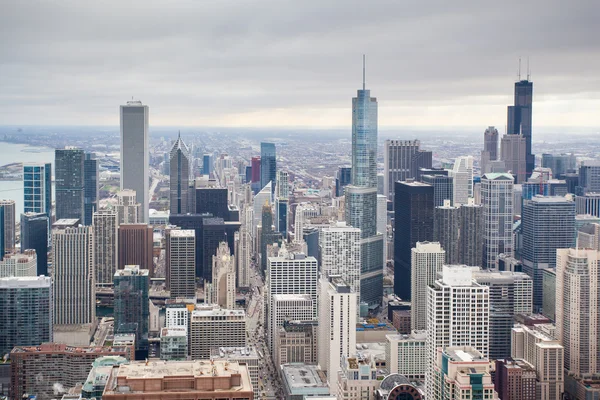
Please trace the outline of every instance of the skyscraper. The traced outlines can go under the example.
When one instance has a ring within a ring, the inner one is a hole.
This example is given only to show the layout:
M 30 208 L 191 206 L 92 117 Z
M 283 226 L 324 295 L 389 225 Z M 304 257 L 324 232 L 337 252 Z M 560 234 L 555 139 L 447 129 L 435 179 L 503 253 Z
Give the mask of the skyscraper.
M 179 135 L 172 147 L 170 153 L 170 214 L 184 214 L 188 212 L 195 212 L 195 210 L 190 210 L 187 203 L 188 197 L 190 169 L 190 153 L 188 148 Z
M 276 162 L 276 148 L 274 143 L 261 143 L 260 174 L 261 172 L 261 189 L 265 187 L 271 181 L 271 196 L 273 196 L 275 188 L 277 167 Z
M 542 156 L 542 168 L 551 168 L 553 177 L 560 179 L 564 179 L 565 174 L 576 171 L 576 158 L 573 153 L 569 154 L 553 154 L 544 153 Z
M 3 242 L 0 246 L 0 255 L 0 259 L 6 254 L 15 252 L 16 232 L 16 221 L 15 200 L 0 200 L 0 209 L 2 209 L 0 219 L 2 226 L 0 233 L 0 238 L 3 238 Z
M 394 188 L 395 182 L 411 179 L 420 180 L 420 175 L 419 168 L 432 168 L 432 151 L 420 150 L 420 140 L 386 140 L 384 146 L 384 193 L 393 204 L 394 202 Z
M 432 286 L 437 279 L 437 275 L 441 272 L 445 257 L 445 252 L 438 242 L 417 242 L 411 251 L 411 286 L 412 300 L 410 314 L 411 312 L 411 331 L 420 330 L 425 330 L 427 327 L 427 309 L 428 287 Z
M 48 250 L 48 242 L 49 218 L 47 214 L 43 213 L 25 213 L 21 215 L 21 251 L 32 249 L 36 251 L 37 263 L 37 275 L 43 275 L 48 276 L 47 256 Z
M 262 207 L 261 227 L 262 225 L 261 236 L 261 246 L 260 259 L 261 271 L 266 271 L 267 265 L 267 246 L 274 243 L 274 239 L 275 237 L 273 227 L 273 217 L 271 207 L 268 201 Z
M 508 106 L 507 135 L 522 135 L 525 139 L 526 151 L 525 149 L 526 159 L 526 178 L 530 176 L 535 166 L 535 156 L 532 152 L 532 106 L 533 84 L 529 79 L 529 73 L 527 79 L 515 82 L 514 102 L 514 106 Z
M 147 269 L 141 269 L 136 265 L 128 265 L 122 270 L 116 271 L 114 275 L 114 327 L 115 333 L 135 333 L 136 337 L 135 345 L 136 355 L 136 359 L 141 359 L 147 357 L 148 343 L 149 321 L 150 316 L 149 307 L 149 291 L 150 281 Z
M 250 288 L 250 273 L 252 254 L 252 241 L 251 230 L 253 215 L 253 209 L 249 204 L 244 204 L 240 213 L 241 225 L 239 233 L 239 239 L 237 247 L 235 251 L 237 270 L 237 283 L 238 287 L 246 288 Z
M 409 301 L 411 297 L 411 249 L 416 246 L 417 242 L 433 241 L 433 210 L 433 186 L 423 183 L 410 180 L 408 182 L 395 182 L 395 198 L 394 255 L 394 292 L 404 300 Z
M 352 172 L 352 168 L 348 166 L 344 167 L 339 167 L 339 168 L 336 174 L 336 197 L 344 196 L 344 190 L 345 186 L 351 184 Z
M 459 264 L 460 260 L 460 237 L 462 232 L 460 230 L 460 206 L 451 206 L 448 199 L 444 205 L 434 209 L 433 240 L 440 243 L 441 247 L 445 250 L 445 264 Z
M 52 281 L 50 277 L 40 277 L 12 277 L 0 278 L 0 354 L 7 354 L 16 346 L 35 346 L 45 342 L 53 341 L 53 320 Z
M 498 131 L 495 127 L 491 126 L 485 130 L 484 135 L 484 148 L 481 154 L 481 175 L 492 172 L 490 162 L 498 159 Z
M 510 172 L 515 178 L 515 183 L 520 184 L 525 182 L 531 173 L 527 174 L 526 153 L 527 139 L 522 135 L 513 134 L 515 135 L 504 135 L 501 142 L 501 158 L 505 164 L 506 170 Z
M 83 150 L 70 147 L 55 150 L 55 181 L 56 203 L 56 220 L 65 219 L 78 219 L 83 223 L 84 209 L 84 168 L 85 155 Z
M 140 222 L 148 223 L 149 215 L 149 138 L 148 128 L 149 122 L 149 109 L 147 105 L 142 105 L 141 101 L 132 101 L 120 106 L 120 135 L 121 141 L 120 168 L 121 174 L 120 185 L 120 189 L 133 189 L 136 193 L 137 199 L 141 205 L 140 216 Z
M 512 175 L 507 173 L 492 173 L 484 175 L 481 179 L 481 197 L 483 208 L 484 239 L 483 256 L 483 268 L 496 269 L 497 257 L 501 253 L 512 256 L 513 254 L 513 235 L 512 231 L 513 221 L 513 190 L 514 180 Z
M 194 230 L 184 230 L 174 229 L 166 232 L 166 263 L 167 287 L 170 291 L 170 297 L 173 299 L 179 298 L 192 299 L 196 297 L 195 286 L 196 267 L 195 264 L 195 255 L 196 239 Z
M 231 255 L 230 250 L 226 242 L 221 242 L 216 253 L 212 258 L 213 263 L 212 272 L 212 282 L 205 284 L 205 303 L 210 304 L 215 304 L 225 309 L 235 309 L 236 285 L 235 273 L 236 267 L 235 262 L 235 258 Z
M 261 160 L 260 155 L 256 157 L 252 157 L 251 162 L 252 173 L 251 178 L 251 187 L 252 191 L 255 195 L 263 188 L 260 187 L 261 179 Z
M 116 207 L 118 216 L 118 224 L 135 224 L 139 222 L 139 217 L 141 208 L 141 204 L 137 200 L 137 196 L 135 191 L 130 189 L 122 189 L 117 193 L 117 197 L 118 203 Z
M 152 278 L 154 272 L 153 263 L 153 230 L 152 226 L 141 223 L 139 224 L 121 224 L 118 228 L 118 261 L 119 269 L 123 269 L 127 265 L 137 265 L 142 269 L 148 269 Z
M 95 320 L 95 279 L 93 265 L 94 258 L 93 237 L 92 227 L 68 227 L 64 229 L 53 229 L 53 289 L 54 311 L 54 325 L 92 324 Z M 61 226 L 60 219 L 55 225 Z
M 275 205 L 275 229 L 285 238 L 287 237 L 289 194 L 289 179 L 287 171 L 277 171 L 277 179 Z
M 421 181 L 428 184 L 432 185 L 434 189 L 434 207 L 443 206 L 445 200 L 449 200 L 451 205 L 453 204 L 454 188 L 453 182 L 454 178 L 450 176 L 439 174 L 432 175 L 426 174 L 428 175 L 421 175 Z
M 51 180 L 52 172 L 50 163 L 27 163 L 23 165 L 24 204 L 24 212 L 45 213 L 51 218 L 52 196 Z
M 461 205 L 459 211 L 460 215 L 459 264 L 471 266 L 481 266 L 483 258 L 484 231 L 483 226 L 483 206 L 474 203 L 474 199 L 469 199 L 468 203 Z
M 93 213 L 98 210 L 99 192 L 99 174 L 98 161 L 94 153 L 86 153 L 84 161 L 84 212 L 82 221 L 84 225 L 92 225 Z
M 94 263 L 96 282 L 97 285 L 107 285 L 112 284 L 114 275 L 118 268 L 118 218 L 117 211 L 112 209 L 103 209 L 94 213 L 92 226 L 94 235 Z
M 521 253 L 523 265 L 523 272 L 527 273 L 534 281 L 534 306 L 537 312 L 541 309 L 543 300 L 542 291 L 542 269 L 547 268 L 554 268 L 556 264 L 556 253 L 557 249 L 573 247 L 575 240 L 575 203 L 563 197 L 545 197 L 537 195 L 530 200 L 525 200 L 523 205 L 521 225 L 522 231 L 523 245 Z
M 363 59 L 363 87 L 352 100 L 352 183 L 345 188 L 345 202 L 346 224 L 361 229 L 361 269 L 360 300 L 371 306 L 377 306 L 381 303 L 383 292 L 383 235 L 377 232 L 377 159 L 378 110 L 377 99 L 370 96 L 370 90 L 365 89 L 364 63 Z
M 453 205 L 461 204 L 465 204 L 468 202 L 468 198 L 472 198 L 474 196 L 473 187 L 473 156 L 461 156 L 456 159 L 452 170 L 449 171 L 449 176 L 453 178 Z
M 579 181 L 578 185 L 579 187 L 578 191 L 578 195 L 586 194 L 592 192 L 596 193 L 600 193 L 600 160 L 583 160 L 579 168 Z

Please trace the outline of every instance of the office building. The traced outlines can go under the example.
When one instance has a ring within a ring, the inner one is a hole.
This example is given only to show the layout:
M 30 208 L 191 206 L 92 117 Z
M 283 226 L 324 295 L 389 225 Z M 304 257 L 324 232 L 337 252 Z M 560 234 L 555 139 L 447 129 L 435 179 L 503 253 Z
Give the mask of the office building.
M 94 213 L 92 222 L 94 237 L 94 261 L 96 285 L 110 285 L 113 281 L 113 277 L 119 266 L 118 259 L 118 215 L 116 210 L 110 209 L 104 209 Z
M 426 378 L 426 385 L 430 398 L 436 398 L 433 391 L 436 382 L 432 382 L 436 372 L 436 366 L 439 359 L 438 349 L 450 346 L 471 346 L 486 358 L 489 351 L 489 314 L 490 310 L 489 293 L 489 288 L 479 284 L 473 280 L 472 267 L 462 266 L 443 266 L 441 279 L 435 281 L 433 285 L 428 287 L 427 321 L 427 348 L 429 353 L 427 358 L 428 372 Z
M 226 242 L 221 242 L 217 250 L 216 255 L 212 256 L 213 263 L 212 270 L 212 282 L 205 284 L 205 303 L 218 305 L 219 307 L 227 309 L 235 309 L 236 287 L 236 278 L 235 280 L 236 271 L 235 258 L 231 253 Z
M 314 320 L 314 306 L 311 296 L 307 294 L 276 294 L 272 296 L 271 303 L 272 307 L 269 310 L 268 320 L 269 338 L 273 338 L 267 343 L 272 346 L 270 351 L 275 355 L 280 353 L 280 349 L 277 347 L 279 343 L 279 334 L 280 328 L 284 326 L 287 322 L 294 321 L 310 321 Z
M 448 176 L 453 178 L 453 205 L 463 204 L 467 204 L 469 198 L 474 197 L 473 184 L 473 156 L 461 156 L 456 158 L 453 168 L 449 171 Z
M 275 188 L 276 180 L 277 165 L 276 160 L 276 148 L 274 143 L 261 143 L 260 171 L 261 176 L 260 183 L 261 188 L 264 188 L 271 181 L 271 196 L 273 196 Z
M 148 270 L 144 269 L 140 269 L 138 265 L 128 265 L 122 270 L 116 271 L 114 275 L 114 327 L 115 333 L 135 333 L 136 360 L 147 356 L 148 347 L 149 319 L 149 290 L 150 282 Z
M 387 368 L 391 374 L 400 374 L 412 380 L 424 380 L 427 369 L 427 359 L 428 355 L 426 345 L 426 339 L 427 335 L 426 331 L 413 331 L 410 335 L 402 334 L 396 334 L 386 335 L 386 364 Z
M 360 278 L 361 248 L 360 229 L 347 226 L 345 223 L 339 222 L 336 225 L 321 229 L 319 235 L 319 250 L 321 262 L 321 272 L 323 276 L 338 275 L 349 285 L 354 293 L 356 293 L 360 300 Z
M 523 245 L 521 253 L 523 265 L 523 271 L 533 278 L 534 286 L 534 306 L 537 311 L 541 309 L 543 300 L 542 291 L 542 268 L 554 268 L 556 264 L 556 249 L 568 248 L 574 245 L 575 235 L 575 203 L 563 197 L 545 197 L 537 195 L 530 200 L 524 200 L 523 206 L 521 224 L 523 241 Z
M 207 308 L 193 311 L 192 310 L 190 322 L 190 355 L 192 359 L 207 359 L 211 356 L 211 351 L 220 347 L 246 347 L 246 315 L 244 310 L 230 310 L 215 308 Z
M 267 265 L 267 248 L 275 242 L 275 232 L 273 228 L 273 218 L 271 206 L 268 201 L 262 206 L 261 218 L 261 222 L 260 249 L 260 262 L 261 270 L 263 274 L 266 269 Z
M 425 399 L 425 391 L 422 383 L 411 380 L 404 376 L 399 374 L 390 374 L 381 381 L 380 387 L 376 390 L 375 395 L 377 400 L 382 400 L 404 398 L 411 400 L 421 400 Z
M 229 243 L 229 238 L 226 234 L 226 227 L 222 218 L 203 218 L 201 228 L 199 240 L 202 251 L 201 266 L 196 265 L 196 276 L 202 277 L 205 282 L 212 282 L 212 257 L 215 255 L 220 243 L 225 240 Z M 230 250 L 233 246 L 233 243 L 230 244 Z M 230 238 L 233 239 L 233 233 Z
M 26 213 L 21 215 L 21 250 L 33 249 L 36 253 L 37 263 L 37 275 L 43 275 L 48 276 L 48 267 L 47 263 L 48 243 L 49 219 L 48 214 L 42 213 Z
M 2 225 L 0 228 L 0 239 L 2 242 L 0 245 L 0 260 L 6 254 L 15 252 L 16 234 L 16 221 L 15 200 L 0 200 L 0 224 Z
M 252 236 L 256 238 L 257 237 L 257 226 L 262 224 L 262 209 L 266 202 L 271 203 L 271 190 L 272 184 L 270 181 L 266 186 L 261 189 L 254 197 L 253 204 L 253 215 Z
M 517 325 L 512 329 L 511 336 L 511 357 L 514 359 L 522 359 L 533 366 L 536 372 L 536 382 L 537 386 L 536 395 L 536 399 L 551 400 L 562 400 L 565 386 L 564 371 L 563 367 L 566 353 L 560 342 L 544 332 L 541 328 Z
M 53 319 L 52 282 L 50 277 L 33 277 L 6 277 L 0 278 L 0 354 L 7 354 L 16 346 L 26 346 L 35 345 L 53 340 Z
M 115 366 L 128 363 L 129 362 L 125 357 L 119 356 L 103 356 L 105 357 L 100 357 L 93 361 L 89 374 L 83 385 L 79 384 L 74 388 L 69 389 L 69 394 L 63 395 L 63 398 L 68 399 L 90 399 L 94 398 L 100 400 L 104 391 L 109 376 Z M 80 387 L 81 393 L 77 394 L 70 394 L 74 392 L 78 392 Z
M 433 241 L 433 186 L 424 183 L 413 181 L 395 183 L 395 211 L 394 244 L 394 293 L 404 300 L 411 300 L 411 249 L 419 242 Z
M 384 144 L 384 194 L 394 205 L 395 191 L 395 183 L 399 181 L 405 181 L 409 179 L 419 180 L 420 176 L 420 168 L 432 168 L 432 151 L 420 150 L 420 140 L 386 140 Z
M 93 215 L 98 209 L 99 193 L 99 170 L 98 161 L 94 153 L 86 153 L 84 157 L 84 209 L 82 221 L 83 225 L 92 225 Z
M 492 173 L 484 175 L 481 179 L 481 199 L 483 207 L 483 235 L 484 239 L 483 254 L 483 268 L 496 269 L 497 259 L 499 254 L 513 255 L 513 236 L 512 232 L 513 222 L 513 176 L 507 173 Z
M 311 203 L 301 203 L 296 206 L 294 224 L 295 241 L 298 242 L 302 240 L 304 231 L 304 227 L 308 224 L 310 218 L 321 215 L 320 209 L 317 204 Z
M 337 395 L 334 399 L 340 398 L 351 400 L 359 400 L 372 397 L 375 391 L 379 386 L 381 377 L 377 367 L 373 356 L 358 353 L 354 356 L 347 357 L 343 356 L 341 359 L 341 368 L 335 376 L 330 376 L 330 385 L 335 385 Z M 333 378 L 336 382 L 331 382 Z
M 168 361 L 158 367 L 143 361 L 120 365 L 112 368 L 111 372 L 107 379 L 106 386 L 102 395 L 103 400 L 122 400 L 144 398 L 170 400 L 181 399 L 183 392 L 187 398 L 196 399 L 221 399 L 225 400 L 254 399 L 250 377 L 247 367 L 233 362 L 221 361 L 209 361 L 208 357 L 202 360 L 186 361 Z
M 443 206 L 445 200 L 449 200 L 451 205 L 453 202 L 453 197 L 454 193 L 453 184 L 453 177 L 445 175 L 439 174 L 433 175 L 421 175 L 421 181 L 425 183 L 430 184 L 434 189 L 434 207 Z
M 118 228 L 118 261 L 119 269 L 123 269 L 127 265 L 138 265 L 141 269 L 145 269 L 149 271 L 151 278 L 154 272 L 153 259 L 153 230 L 152 226 L 143 223 L 131 224 L 120 224 Z
M 107 356 L 118 356 L 129 358 L 129 349 L 115 346 L 111 347 L 76 347 L 54 343 L 43 343 L 38 345 L 16 347 L 10 352 L 11 368 L 11 391 L 13 398 L 20 399 L 27 393 L 36 395 L 39 399 L 52 399 L 57 397 L 56 393 L 74 387 L 79 383 L 85 382 L 92 368 L 92 364 L 97 358 Z
M 148 130 L 149 122 L 149 109 L 147 105 L 142 105 L 141 101 L 132 101 L 120 106 L 120 135 L 121 141 L 120 164 L 120 190 L 129 189 L 136 191 L 137 200 L 140 204 L 139 222 L 144 223 L 148 223 L 149 207 L 149 134 Z
M 195 213 L 200 214 L 210 214 L 214 217 L 221 218 L 225 220 L 229 220 L 230 214 L 228 196 L 228 189 L 224 188 L 210 187 L 199 187 L 194 190 L 196 194 L 195 199 L 196 206 L 195 209 Z
M 600 292 L 597 283 L 600 278 L 598 267 L 600 259 L 600 253 L 595 249 L 556 249 L 556 332 L 557 338 L 565 348 L 565 369 L 577 377 L 581 377 L 600 373 L 600 366 L 598 362 L 597 351 L 600 341 L 598 321 L 600 311 L 597 305 L 600 298 Z
M 332 276 L 328 278 L 322 277 L 319 283 L 320 287 L 319 306 L 319 317 L 321 321 L 331 321 L 319 324 L 318 347 L 318 361 L 321 369 L 327 372 L 328 378 L 330 384 L 331 394 L 337 394 L 337 372 L 341 367 L 342 358 L 347 358 L 354 354 L 356 349 L 357 298 L 357 294 L 352 292 L 350 287 L 339 277 Z
M 171 148 L 169 157 L 170 171 L 170 179 L 169 183 L 170 193 L 170 214 L 184 214 L 188 212 L 195 212 L 188 207 L 188 192 L 190 188 L 190 164 L 191 158 L 189 149 L 179 134 L 177 139 Z
M 95 296 L 94 251 L 93 234 L 92 227 L 81 227 L 67 227 L 63 229 L 53 229 L 53 275 L 54 325 L 74 325 L 91 324 L 95 322 L 96 300 Z M 58 220 L 54 226 L 68 225 L 69 220 Z
M 411 323 L 411 330 L 423 330 L 427 328 L 427 308 L 428 288 L 437 280 L 438 273 L 440 273 L 444 264 L 445 256 L 445 251 L 441 246 L 439 242 L 417 242 L 411 250 L 411 275 L 410 279 L 412 299 L 410 311 Z
M 241 212 L 241 225 L 238 237 L 240 237 L 235 251 L 237 270 L 237 285 L 241 288 L 250 288 L 250 271 L 253 253 L 252 248 L 252 240 L 251 231 L 253 216 L 253 208 L 248 205 L 243 205 Z
M 56 208 L 55 212 L 56 220 L 65 219 L 78 219 L 83 223 L 84 211 L 84 191 L 85 175 L 84 173 L 85 155 L 83 150 L 74 148 L 55 149 L 55 178 Z
M 318 362 L 317 354 L 318 320 L 311 319 L 306 321 L 285 321 L 278 331 L 276 339 L 277 344 L 274 347 L 278 350 L 273 356 L 276 365 L 280 365 L 288 363 L 303 363 L 312 364 Z
M 576 171 L 576 158 L 574 154 L 553 154 L 543 153 L 542 156 L 542 168 L 551 168 L 553 176 L 559 179 L 563 179 L 566 174 L 570 172 Z
M 52 169 L 50 163 L 24 163 L 23 168 L 24 203 L 23 207 L 24 213 L 46 213 L 50 218 L 52 207 L 52 189 L 51 185 L 52 179 Z
M 344 190 L 345 186 L 351 184 L 352 168 L 349 166 L 339 167 L 339 168 L 336 174 L 336 197 L 344 196 Z
M 116 207 L 118 216 L 118 224 L 136 224 L 142 220 L 139 218 L 141 211 L 141 204 L 137 202 L 137 196 L 135 191 L 130 189 L 122 189 L 117 193 L 117 197 L 118 203 Z
M 500 399 L 494 389 L 494 385 L 490 371 L 490 362 L 486 356 L 472 346 L 452 346 L 436 349 L 436 356 L 432 370 L 431 386 L 427 386 L 427 398 L 436 399 L 460 400 L 483 399 Z
M 254 393 L 255 398 L 258 398 L 260 389 L 259 384 L 259 358 L 257 348 L 250 346 L 246 347 L 223 347 L 213 350 L 211 354 L 211 360 L 216 361 L 222 360 L 231 363 L 236 363 L 246 367 L 250 376 L 250 379 Z
M 196 239 L 194 230 L 182 229 L 171 229 L 166 232 L 166 254 L 165 269 L 167 284 L 167 288 L 170 292 L 170 298 L 173 299 L 181 298 L 186 299 L 194 299 L 196 296 L 196 287 L 195 282 L 196 272 L 195 257 Z
M 502 359 L 495 360 L 495 371 L 496 371 L 494 383 L 495 389 L 500 399 L 515 400 L 536 400 L 536 393 L 537 381 L 535 368 L 529 363 L 524 360 Z
M 516 184 L 525 183 L 529 175 L 527 174 L 526 153 L 527 139 L 522 135 L 512 134 L 510 135 L 504 135 L 501 141 L 501 158 L 505 165 L 506 170 L 513 175 Z
M 459 206 L 451 206 L 449 200 L 446 200 L 443 206 L 434 207 L 434 221 L 433 240 L 440 243 L 441 247 L 445 250 L 445 264 L 458 264 L 460 260 L 461 237 L 460 222 L 461 211 Z
M 576 204 L 576 213 L 583 215 L 592 215 L 600 218 L 600 193 L 594 193 L 590 192 L 580 196 L 576 196 L 575 200 Z
M 575 194 L 579 195 L 586 194 L 591 192 L 596 193 L 600 193 L 600 160 L 583 160 L 579 168 L 578 192 Z
M 533 282 L 531 277 L 521 272 L 479 270 L 473 272 L 473 277 L 477 283 L 489 287 L 489 300 L 490 304 L 489 317 L 489 359 L 501 359 L 510 357 L 511 351 L 511 330 L 513 326 L 513 319 L 516 314 L 530 315 L 533 310 Z
M 210 177 L 213 172 L 214 168 L 214 156 L 211 154 L 204 154 L 203 157 L 203 166 L 202 171 L 203 175 L 207 175 Z
M 483 229 L 483 206 L 475 204 L 473 199 L 469 199 L 467 204 L 461 205 L 459 211 L 459 229 L 460 233 L 459 240 L 459 264 L 474 266 L 482 266 L 483 238 L 484 238 Z
M 522 135 L 525 139 L 526 178 L 530 176 L 535 166 L 535 156 L 532 152 L 532 110 L 533 84 L 529 79 L 529 72 L 527 78 L 528 79 L 515 82 L 514 99 L 514 106 L 508 106 L 507 131 L 507 135 Z
M 29 249 L 21 253 L 16 253 L 6 254 L 2 260 L 0 260 L 0 278 L 11 277 L 33 277 L 37 276 L 37 259 L 35 250 Z
M 484 148 L 481 154 L 481 161 L 480 165 L 481 171 L 481 175 L 492 172 L 492 161 L 496 161 L 498 158 L 498 131 L 493 125 L 485 129 L 484 136 Z

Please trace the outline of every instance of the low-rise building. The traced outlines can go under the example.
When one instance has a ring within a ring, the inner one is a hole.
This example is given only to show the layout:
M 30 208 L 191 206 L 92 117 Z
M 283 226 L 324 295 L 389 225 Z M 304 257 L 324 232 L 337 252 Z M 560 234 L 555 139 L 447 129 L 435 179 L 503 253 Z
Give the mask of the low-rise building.
M 166 327 L 161 329 L 160 340 L 160 360 L 179 361 L 187 360 L 188 350 L 188 344 L 187 329 L 180 327 L 176 327 L 168 328 Z
M 81 398 L 86 399 L 92 399 L 101 400 L 108 378 L 109 377 L 113 367 L 130 362 L 126 358 L 119 356 L 104 356 L 96 359 L 92 364 L 92 368 L 88 376 L 81 389 Z
M 308 321 L 287 321 L 278 329 L 277 343 L 276 347 L 278 350 L 275 356 L 275 365 L 280 365 L 290 363 L 304 363 L 309 364 L 317 362 L 317 339 L 318 321 L 314 320 Z
M 384 379 L 377 374 L 378 370 L 371 356 L 364 357 L 358 354 L 354 357 L 342 357 L 341 364 L 341 369 L 338 373 L 337 390 L 337 395 L 344 400 L 373 400 L 380 383 L 381 382 L 379 378 Z
M 330 392 L 325 373 L 315 364 L 293 363 L 291 364 L 285 364 L 280 366 L 285 400 L 303 400 L 307 397 L 320 396 L 327 396 Z
M 524 360 L 503 359 L 495 360 L 495 374 L 494 385 L 500 399 L 505 400 L 536 400 L 536 374 L 535 367 Z
M 255 397 L 258 398 L 259 388 L 259 360 L 258 353 L 255 347 L 249 346 L 247 347 L 221 347 L 217 349 L 213 349 L 211 352 L 211 360 L 215 361 L 220 360 L 237 363 L 246 366 L 249 373 Z

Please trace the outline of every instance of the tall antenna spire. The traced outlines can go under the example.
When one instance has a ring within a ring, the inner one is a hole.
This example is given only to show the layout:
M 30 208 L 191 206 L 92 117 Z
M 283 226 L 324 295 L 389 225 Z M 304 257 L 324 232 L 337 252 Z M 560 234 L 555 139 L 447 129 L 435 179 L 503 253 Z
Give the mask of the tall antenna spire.
M 519 62 L 518 75 L 518 79 L 520 82 L 521 78 L 521 57 L 519 57 Z
M 365 90 L 365 71 L 366 59 L 365 54 L 363 54 L 363 90 Z
M 527 81 L 531 80 L 530 79 L 530 70 L 529 59 L 529 55 L 527 58 Z
M 178 132 L 178 138 L 180 138 L 180 129 Z

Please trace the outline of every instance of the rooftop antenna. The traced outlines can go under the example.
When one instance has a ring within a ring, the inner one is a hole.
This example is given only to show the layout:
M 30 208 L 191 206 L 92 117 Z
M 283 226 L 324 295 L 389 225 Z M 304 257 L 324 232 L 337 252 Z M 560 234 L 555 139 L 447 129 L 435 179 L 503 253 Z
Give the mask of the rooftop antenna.
M 365 54 L 363 54 L 363 90 L 365 90 L 365 66 L 366 62 L 365 58 Z
M 529 55 L 527 58 L 527 81 L 531 80 L 530 79 L 530 70 L 529 59 Z
M 521 57 L 519 57 L 519 61 L 518 76 L 519 82 L 521 79 Z
M 180 129 L 178 132 L 178 138 L 180 138 Z

